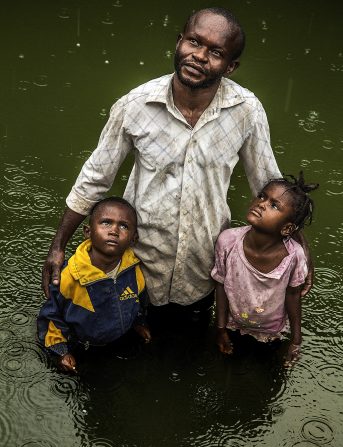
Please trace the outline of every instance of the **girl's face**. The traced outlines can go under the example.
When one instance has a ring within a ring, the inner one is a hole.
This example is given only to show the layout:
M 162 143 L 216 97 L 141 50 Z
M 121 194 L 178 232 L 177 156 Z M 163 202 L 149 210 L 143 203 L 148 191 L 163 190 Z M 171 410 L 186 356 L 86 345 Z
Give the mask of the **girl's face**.
M 294 211 L 292 204 L 292 199 L 291 195 L 282 184 L 275 183 L 271 183 L 264 188 L 252 202 L 247 215 L 247 222 L 256 229 L 265 233 L 279 235 L 285 237 L 290 235 L 295 230 L 295 225 L 292 223 Z

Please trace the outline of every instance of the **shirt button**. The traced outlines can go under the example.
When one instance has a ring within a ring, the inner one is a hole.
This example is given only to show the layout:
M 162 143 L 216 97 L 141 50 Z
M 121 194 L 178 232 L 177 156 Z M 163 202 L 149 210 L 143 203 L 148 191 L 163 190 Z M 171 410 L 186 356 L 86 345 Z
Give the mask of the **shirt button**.
M 192 157 L 188 157 L 188 161 L 189 163 L 192 162 L 193 158 L 192 160 Z
M 185 208 L 183 211 L 183 215 L 186 215 L 188 212 Z

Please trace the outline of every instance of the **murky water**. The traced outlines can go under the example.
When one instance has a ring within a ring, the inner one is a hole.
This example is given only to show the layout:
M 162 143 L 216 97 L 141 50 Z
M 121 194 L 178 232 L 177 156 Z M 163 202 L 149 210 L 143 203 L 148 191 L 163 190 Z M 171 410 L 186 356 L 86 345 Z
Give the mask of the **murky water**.
M 320 182 L 320 189 L 313 196 L 317 205 L 314 224 L 307 232 L 316 266 L 316 283 L 310 295 L 304 301 L 304 346 L 302 358 L 293 370 L 284 370 L 280 365 L 280 353 L 265 353 L 247 349 L 229 361 L 218 355 L 210 335 L 204 346 L 195 346 L 177 338 L 122 350 L 84 366 L 79 377 L 59 375 L 42 353 L 35 340 L 35 318 L 43 298 L 40 288 L 40 269 L 68 192 L 84 160 L 95 145 L 112 103 L 126 91 L 145 81 L 171 71 L 175 38 L 189 12 L 213 3 L 204 1 L 104 0 L 98 2 L 71 0 L 42 1 L 3 0 L 1 4 L 0 139 L 1 156 L 0 199 L 1 209 L 0 250 L 0 446 L 36 447 L 185 446 L 207 447 L 278 446 L 286 447 L 343 446 L 343 440 L 343 317 L 342 307 L 343 183 L 342 171 L 343 135 L 341 130 L 343 63 L 342 3 L 338 1 L 231 0 L 230 5 L 247 31 L 248 43 L 241 67 L 233 78 L 252 90 L 261 98 L 269 117 L 273 144 L 280 167 L 286 173 L 297 173 L 301 167 L 310 181 Z M 236 225 L 243 221 L 249 193 L 242 170 L 238 168 L 229 194 Z M 121 169 L 113 188 L 115 194 L 122 194 L 130 169 L 130 160 Z M 77 235 L 68 249 L 70 254 L 78 240 Z M 215 4 L 226 6 L 226 2 L 220 0 Z

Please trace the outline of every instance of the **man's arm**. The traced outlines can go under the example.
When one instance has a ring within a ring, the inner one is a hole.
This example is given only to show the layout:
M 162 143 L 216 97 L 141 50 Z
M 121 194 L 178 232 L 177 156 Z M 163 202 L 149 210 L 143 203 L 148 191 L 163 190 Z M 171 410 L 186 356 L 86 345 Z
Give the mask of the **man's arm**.
M 113 184 L 114 179 L 121 164 L 129 152 L 132 148 L 132 144 L 131 139 L 127 136 L 123 125 L 125 110 L 125 97 L 123 97 L 113 106 L 108 120 L 100 136 L 98 146 L 85 163 L 67 199 L 67 207 L 61 220 L 49 251 L 47 259 L 43 267 L 42 276 L 42 287 L 47 298 L 48 296 L 48 286 L 51 279 L 54 284 L 59 284 L 60 272 L 64 259 L 64 250 L 69 240 L 96 202 L 102 199 Z
M 42 287 L 47 298 L 49 297 L 49 284 L 51 283 L 58 286 L 60 282 L 60 275 L 61 269 L 65 256 L 65 247 L 77 228 L 85 218 L 86 216 L 80 214 L 73 211 L 67 207 L 65 210 L 59 225 L 55 236 L 50 247 L 47 258 L 43 266 L 42 273 Z

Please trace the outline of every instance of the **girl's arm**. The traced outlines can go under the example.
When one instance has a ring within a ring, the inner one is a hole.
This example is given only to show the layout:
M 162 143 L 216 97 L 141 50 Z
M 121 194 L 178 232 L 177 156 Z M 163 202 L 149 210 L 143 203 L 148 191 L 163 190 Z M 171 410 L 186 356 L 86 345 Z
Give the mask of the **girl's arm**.
M 298 360 L 300 353 L 300 346 L 302 341 L 301 328 L 301 291 L 302 287 L 301 286 L 297 287 L 288 287 L 286 291 L 285 304 L 287 314 L 289 319 L 291 332 L 291 342 L 286 355 L 285 360 L 285 366 L 292 366 L 294 362 Z
M 223 284 L 217 282 L 215 292 L 216 290 L 216 314 L 217 334 L 216 341 L 220 351 L 225 354 L 231 354 L 233 351 L 231 342 L 226 328 L 228 317 L 228 299 L 225 292 Z

